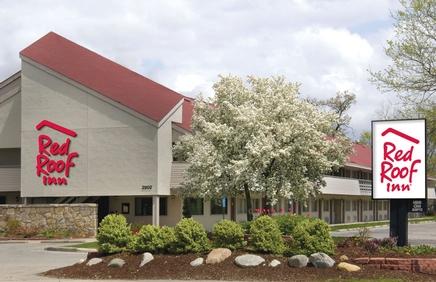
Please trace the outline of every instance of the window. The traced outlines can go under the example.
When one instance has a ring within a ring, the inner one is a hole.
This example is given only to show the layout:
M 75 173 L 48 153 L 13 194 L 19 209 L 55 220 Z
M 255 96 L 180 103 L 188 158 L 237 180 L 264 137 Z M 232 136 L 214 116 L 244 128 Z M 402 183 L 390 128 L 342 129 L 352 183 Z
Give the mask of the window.
M 357 200 L 353 200 L 352 203 L 352 210 L 355 211 L 357 210 Z
M 369 200 L 369 210 L 373 210 L 373 200 Z
M 210 200 L 211 208 L 211 213 L 212 215 L 217 214 L 227 214 L 227 198 L 223 198 L 225 199 L 212 199 Z M 224 202 L 224 208 L 223 205 L 223 200 Z
M 4 196 L 0 196 L 0 204 L 6 204 L 6 197 Z
M 145 197 L 141 198 L 135 198 L 135 216 L 150 216 L 152 215 L 152 211 L 153 203 L 152 197 Z M 167 215 L 167 197 L 160 197 L 159 200 L 159 206 L 160 210 L 159 215 Z
M 383 201 L 383 210 L 388 210 L 388 201 Z
M 204 203 L 202 198 L 185 198 L 184 201 L 184 209 L 186 209 L 190 215 L 203 215 L 204 213 Z
M 330 205 L 329 200 L 323 200 L 323 211 L 328 212 L 329 210 L 329 203 Z
M 309 211 L 309 207 L 308 202 L 304 201 L 306 202 L 301 202 L 302 210 L 302 212 L 307 212 Z
M 363 210 L 367 211 L 368 209 L 368 201 L 367 200 L 363 200 L 362 204 L 363 202 Z
M 350 211 L 351 207 L 351 203 L 350 202 L 352 201 L 348 200 L 345 200 L 345 209 L 346 211 Z
M 238 198 L 237 201 L 237 209 L 238 213 L 243 214 L 241 213 L 246 213 L 247 210 L 246 205 L 246 199 L 244 198 Z
M 377 208 L 378 210 L 382 210 L 382 201 L 377 201 Z
M 318 201 L 316 200 L 312 200 L 311 203 L 311 211 L 313 212 L 317 212 L 318 210 Z

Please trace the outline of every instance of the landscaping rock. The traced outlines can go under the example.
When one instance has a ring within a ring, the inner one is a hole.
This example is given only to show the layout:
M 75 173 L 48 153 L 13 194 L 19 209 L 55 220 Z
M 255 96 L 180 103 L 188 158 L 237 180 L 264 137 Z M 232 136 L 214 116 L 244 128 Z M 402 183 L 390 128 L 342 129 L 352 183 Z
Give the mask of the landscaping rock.
M 213 249 L 208 255 L 206 259 L 206 264 L 214 264 L 219 263 L 231 256 L 231 250 L 226 248 L 216 248 L 218 249 Z
M 243 267 L 250 267 L 257 266 L 265 262 L 265 259 L 257 255 L 249 254 L 244 254 L 246 255 L 241 255 L 236 257 L 235 260 L 235 262 L 238 266 Z
M 109 262 L 108 267 L 114 267 L 121 268 L 125 263 L 126 262 L 122 259 L 118 258 L 115 258 L 113 259 Z
M 344 255 L 341 255 L 339 259 L 341 262 L 344 262 L 349 260 L 348 256 Z
M 87 260 L 85 259 L 80 259 L 78 262 L 78 264 L 81 264 L 85 262 Z
M 321 252 L 318 252 L 311 255 L 310 254 L 309 260 L 312 265 L 317 268 L 329 268 L 334 266 L 335 262 L 333 259 L 326 254 Z
M 359 266 L 352 264 L 344 262 L 340 262 L 337 266 L 338 269 L 341 270 L 345 271 L 350 272 L 360 271 L 362 269 Z
M 269 263 L 270 268 L 271 267 L 276 267 L 282 263 L 276 259 L 275 259 L 273 260 Z
M 152 254 L 148 252 L 147 252 L 143 254 L 143 258 L 141 262 L 139 267 L 141 267 L 153 260 L 154 258 Z
M 299 268 L 306 267 L 308 263 L 309 259 L 307 256 L 303 255 L 294 255 L 288 259 L 288 265 L 292 267 Z
M 201 258 L 198 258 L 190 262 L 190 265 L 194 267 L 202 265 L 204 261 L 204 259 L 200 257 Z
M 98 264 L 102 262 L 103 260 L 100 258 L 93 258 L 89 260 L 86 264 L 88 266 L 90 266 Z

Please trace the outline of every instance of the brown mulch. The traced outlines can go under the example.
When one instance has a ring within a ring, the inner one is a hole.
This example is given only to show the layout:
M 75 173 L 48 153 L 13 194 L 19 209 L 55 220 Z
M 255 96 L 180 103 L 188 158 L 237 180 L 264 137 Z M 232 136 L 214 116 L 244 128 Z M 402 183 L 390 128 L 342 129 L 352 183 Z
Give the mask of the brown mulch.
M 266 264 L 262 266 L 250 268 L 240 268 L 234 264 L 235 257 L 246 252 L 233 252 L 231 257 L 219 264 L 213 265 L 202 265 L 198 267 L 192 267 L 188 264 L 199 256 L 194 254 L 180 255 L 154 255 L 155 259 L 141 268 L 138 267 L 142 259 L 142 255 L 134 255 L 126 253 L 102 257 L 104 262 L 91 266 L 86 266 L 86 263 L 78 264 L 48 271 L 42 274 L 46 276 L 60 278 L 91 279 L 156 279 L 169 280 L 173 279 L 188 280 L 230 280 L 253 281 L 324 281 L 330 279 L 336 280 L 351 278 L 380 279 L 380 278 L 403 279 L 400 281 L 435 281 L 436 277 L 431 275 L 401 271 L 383 270 L 375 268 L 372 266 L 362 265 L 362 271 L 351 273 L 343 272 L 334 267 L 327 269 L 317 269 L 313 267 L 307 267 L 298 269 L 289 267 L 285 257 L 269 255 L 260 255 L 266 260 Z M 127 263 L 121 268 L 111 268 L 107 266 L 110 260 L 116 257 L 124 259 Z M 275 268 L 268 267 L 267 264 L 274 259 L 277 259 L 283 263 Z M 342 254 L 350 254 L 344 248 L 344 253 L 337 252 L 336 260 Z

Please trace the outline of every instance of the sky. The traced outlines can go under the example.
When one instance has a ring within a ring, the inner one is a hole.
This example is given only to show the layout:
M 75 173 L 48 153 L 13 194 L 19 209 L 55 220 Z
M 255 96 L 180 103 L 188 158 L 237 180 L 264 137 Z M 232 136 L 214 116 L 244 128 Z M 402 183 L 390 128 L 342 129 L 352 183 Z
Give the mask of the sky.
M 391 62 L 383 50 L 387 40 L 393 37 L 393 21 L 390 14 L 399 8 L 398 0 L 312 1 L 308 0 L 266 1 L 255 0 L 187 1 L 119 1 L 0 1 L 0 82 L 20 69 L 19 51 L 49 32 L 53 31 L 69 39 L 180 93 L 193 97 L 201 93 L 206 96 L 213 95 L 212 86 L 220 74 L 268 76 L 283 75 L 290 81 L 301 83 L 301 96 L 324 99 L 334 96 L 337 91 L 349 90 L 357 95 L 357 102 L 350 111 L 352 118 L 350 136 L 357 139 L 363 130 L 370 130 L 370 120 L 379 118 L 379 112 L 395 99 L 394 94 L 381 93 L 368 80 L 369 76 L 368 69 L 381 70 Z

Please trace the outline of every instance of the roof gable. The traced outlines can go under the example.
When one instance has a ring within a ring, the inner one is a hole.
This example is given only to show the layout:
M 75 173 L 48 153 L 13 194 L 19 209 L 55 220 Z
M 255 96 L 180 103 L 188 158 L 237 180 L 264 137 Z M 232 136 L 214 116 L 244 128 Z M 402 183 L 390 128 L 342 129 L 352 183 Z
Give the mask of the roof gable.
M 104 57 L 69 40 L 55 33 L 50 32 L 20 52 L 20 55 L 27 58 L 56 72 L 125 106 L 157 122 L 161 121 L 184 97 L 180 94 L 165 87 Z

